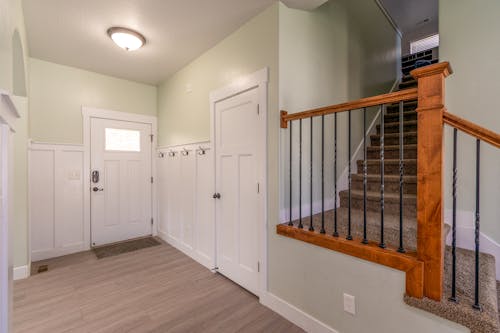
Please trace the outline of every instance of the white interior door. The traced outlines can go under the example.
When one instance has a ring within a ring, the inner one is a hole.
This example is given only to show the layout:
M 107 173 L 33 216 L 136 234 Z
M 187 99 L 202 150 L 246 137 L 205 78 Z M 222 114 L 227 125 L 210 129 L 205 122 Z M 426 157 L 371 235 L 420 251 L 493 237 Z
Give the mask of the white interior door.
M 91 118 L 91 227 L 92 245 L 96 246 L 144 236 L 152 234 L 152 201 L 151 140 L 152 130 L 150 124 L 95 118 Z
M 220 196 L 216 201 L 217 245 L 217 264 L 219 272 L 250 291 L 258 295 L 259 253 L 259 216 L 261 207 L 259 203 L 259 160 L 258 144 L 259 128 L 258 87 L 217 103 L 215 109 L 216 191 Z

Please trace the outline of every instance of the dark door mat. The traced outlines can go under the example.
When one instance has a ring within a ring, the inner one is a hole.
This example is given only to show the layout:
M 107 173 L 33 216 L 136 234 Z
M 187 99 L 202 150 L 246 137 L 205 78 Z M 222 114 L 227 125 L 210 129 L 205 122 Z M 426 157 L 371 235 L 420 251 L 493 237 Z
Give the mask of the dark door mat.
M 128 241 L 123 242 L 95 248 L 93 250 L 97 258 L 100 259 L 134 251 L 155 246 L 162 244 L 153 237 L 147 237 L 149 238 L 144 238 Z

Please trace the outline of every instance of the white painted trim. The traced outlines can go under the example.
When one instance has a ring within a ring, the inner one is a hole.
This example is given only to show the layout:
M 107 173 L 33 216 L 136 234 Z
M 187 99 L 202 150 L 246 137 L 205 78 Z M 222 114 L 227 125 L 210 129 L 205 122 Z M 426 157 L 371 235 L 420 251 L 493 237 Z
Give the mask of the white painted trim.
M 10 131 L 15 132 L 15 126 L 16 120 L 20 118 L 20 114 L 12 98 L 12 94 L 4 90 L 0 90 L 0 104 L 7 106 L 5 107 L 0 106 L 0 123 L 4 123 L 9 127 Z
M 215 146 L 215 107 L 216 103 L 251 89 L 258 88 L 258 95 L 261 119 L 257 136 L 258 140 L 257 145 L 259 148 L 259 157 L 258 180 L 263 189 L 261 198 L 259 202 L 260 219 L 259 223 L 260 227 L 259 236 L 260 241 L 259 248 L 260 276 L 258 296 L 265 294 L 268 290 L 267 275 L 267 252 L 268 240 L 267 227 L 268 223 L 267 218 L 267 203 L 268 193 L 267 178 L 268 156 L 267 141 L 268 91 L 269 69 L 266 67 L 247 76 L 241 77 L 230 84 L 211 92 L 209 96 L 210 108 L 210 142 Z M 214 167 L 214 189 L 216 189 L 216 152 L 211 154 Z M 217 264 L 217 237 L 215 239 L 215 261 Z M 217 220 L 215 215 L 215 234 L 217 235 Z
M 214 270 L 214 264 L 213 260 L 208 259 L 205 257 L 198 254 L 198 252 L 193 250 L 193 248 L 188 248 L 181 242 L 175 238 L 168 235 L 166 232 L 159 230 L 158 232 L 158 236 L 169 244 L 183 253 L 208 269 L 212 271 Z
M 322 333 L 339 333 L 329 326 L 289 303 L 269 292 L 261 294 L 260 303 L 282 316 L 307 332 Z
M 27 278 L 30 276 L 30 269 L 29 265 L 23 265 L 25 266 L 14 267 L 13 272 L 13 280 L 19 280 Z
M 91 227 L 90 204 L 90 181 L 91 163 L 90 148 L 91 130 L 90 126 L 91 118 L 107 119 L 150 124 L 154 140 L 151 147 L 151 174 L 155 181 L 152 183 L 151 210 L 153 219 L 152 234 L 154 236 L 158 235 L 157 192 L 157 184 L 156 155 L 158 134 L 157 125 L 157 117 L 102 109 L 90 107 L 82 106 L 83 126 L 83 136 L 84 158 L 83 174 L 84 180 L 84 216 L 85 242 L 89 250 L 91 246 Z
M 463 211 L 459 210 L 457 213 L 457 229 L 456 233 L 457 237 L 457 247 L 474 251 L 475 247 L 474 211 Z M 480 251 L 486 253 L 493 255 L 495 257 L 496 265 L 496 279 L 500 281 L 500 244 L 482 232 L 480 232 Z M 451 245 L 452 237 L 451 229 L 452 221 L 452 210 L 447 208 L 444 212 L 444 222 L 450 226 L 450 231 L 447 236 L 446 241 L 446 245 Z

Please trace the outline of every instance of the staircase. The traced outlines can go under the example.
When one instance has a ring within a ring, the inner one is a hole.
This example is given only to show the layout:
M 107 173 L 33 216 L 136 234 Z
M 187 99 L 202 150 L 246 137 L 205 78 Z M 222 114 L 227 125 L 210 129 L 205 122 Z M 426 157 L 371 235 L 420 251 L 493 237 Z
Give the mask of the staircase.
M 443 288 L 443 294 L 440 302 L 425 298 L 420 299 L 405 295 L 404 299 L 407 304 L 432 313 L 470 328 L 472 333 L 490 333 L 499 332 L 499 322 L 498 301 L 500 293 L 495 275 L 495 259 L 490 254 L 480 253 L 480 298 L 481 310 L 473 309 L 474 299 L 474 268 L 475 252 L 457 248 L 457 261 L 459 265 L 456 272 L 456 302 L 450 301 L 451 289 L 451 248 L 446 245 Z M 387 106 L 384 118 L 384 239 L 388 248 L 400 249 L 400 180 L 399 159 L 400 155 L 399 136 L 400 125 L 399 102 Z M 406 253 L 416 253 L 417 245 L 417 99 L 403 102 L 403 150 L 404 154 L 403 199 L 403 248 Z M 340 204 L 339 209 L 324 211 L 324 227 L 326 236 L 335 233 L 335 217 L 337 221 L 336 231 L 340 235 L 348 235 L 349 205 L 351 220 L 351 234 L 354 239 L 364 239 L 365 198 L 364 193 L 364 160 L 357 160 L 357 173 L 351 173 L 351 191 L 345 190 L 339 192 Z M 366 232 L 373 241 L 381 238 L 381 155 L 381 127 L 377 124 L 376 133 L 370 136 L 370 144 L 366 149 L 367 182 L 366 187 Z M 315 232 L 321 231 L 322 213 L 313 215 L 312 225 L 309 217 L 302 217 L 302 224 L 305 231 L 311 225 Z M 405 76 L 399 86 L 400 90 L 417 87 L 417 82 L 410 76 Z M 293 227 L 299 227 L 299 221 L 292 221 Z M 445 224 L 445 237 L 451 229 Z

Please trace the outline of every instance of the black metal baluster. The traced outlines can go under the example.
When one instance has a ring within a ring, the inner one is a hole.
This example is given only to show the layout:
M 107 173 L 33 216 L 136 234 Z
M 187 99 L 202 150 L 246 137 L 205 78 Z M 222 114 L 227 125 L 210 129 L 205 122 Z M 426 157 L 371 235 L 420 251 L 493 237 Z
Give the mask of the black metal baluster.
M 309 231 L 314 231 L 313 222 L 313 119 L 311 116 L 310 121 L 310 222 Z
M 302 119 L 300 119 L 299 122 L 299 223 L 298 228 L 302 229 L 303 228 L 302 219 Z
M 293 227 L 292 208 L 292 151 L 293 153 L 292 146 L 292 137 L 293 139 L 292 130 L 293 124 L 291 120 L 289 123 L 290 128 L 289 133 L 289 221 L 288 225 Z
M 384 239 L 384 156 L 385 132 L 384 125 L 385 105 L 382 105 L 382 108 L 380 120 L 380 211 L 380 221 L 381 229 L 380 242 L 379 247 L 384 248 L 386 247 Z
M 366 131 L 366 108 L 363 108 L 363 133 L 364 137 L 363 140 L 363 237 L 362 244 L 368 244 L 367 233 L 367 162 Z
M 353 238 L 351 232 L 351 187 L 352 183 L 351 164 L 351 110 L 349 110 L 348 113 L 348 230 L 346 239 L 348 240 L 352 240 Z
M 334 116 L 334 178 L 334 230 L 333 237 L 337 237 L 339 236 L 338 232 L 337 223 L 337 113 L 335 113 Z
M 457 195 L 457 132 L 458 132 L 456 128 L 454 128 L 453 133 L 453 168 L 452 191 L 452 197 L 453 201 L 452 206 L 452 268 L 451 297 L 448 299 L 453 302 L 457 302 L 456 293 L 456 211 L 457 205 L 456 201 Z
M 475 225 L 475 295 L 473 308 L 477 310 L 481 310 L 481 306 L 479 303 L 479 260 L 480 238 L 480 141 L 478 138 L 476 141 L 476 202 Z
M 324 204 L 325 200 L 324 195 L 324 119 L 325 116 L 323 114 L 321 119 L 322 123 L 322 131 L 321 156 L 321 185 L 322 205 L 321 226 L 321 228 L 320 232 L 321 234 L 325 234 L 325 209 Z
M 404 124 L 404 106 L 403 101 L 400 101 L 399 106 L 399 245 L 398 252 L 403 253 L 405 252 L 403 241 L 403 205 L 404 183 L 404 140 L 403 136 Z

